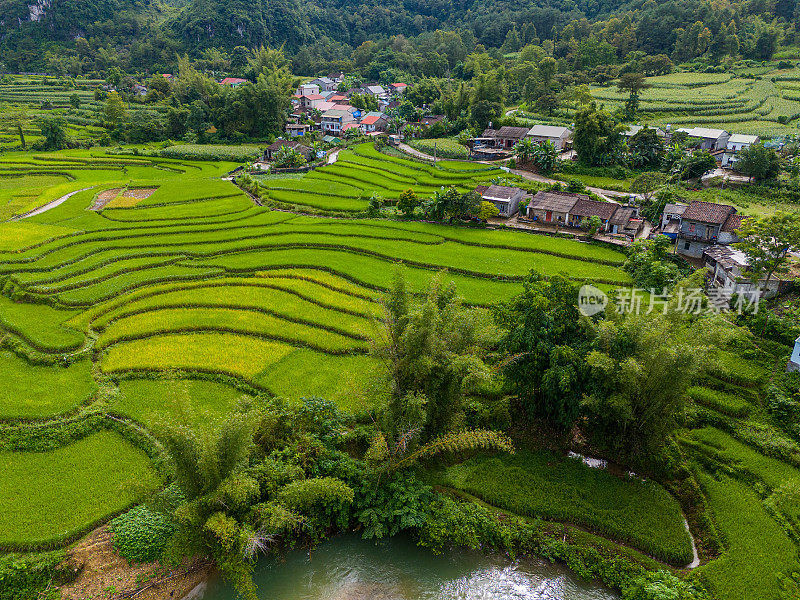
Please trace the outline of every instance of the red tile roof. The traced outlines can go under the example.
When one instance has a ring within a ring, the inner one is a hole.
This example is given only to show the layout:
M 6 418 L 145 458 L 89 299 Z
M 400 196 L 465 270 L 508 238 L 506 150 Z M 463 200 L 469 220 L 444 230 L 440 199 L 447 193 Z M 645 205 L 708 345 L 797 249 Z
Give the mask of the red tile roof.
M 352 122 L 344 125 L 343 125 L 342 129 L 343 131 L 346 130 L 359 127 L 358 126 L 358 124 Z
M 737 210 L 732 206 L 700 201 L 692 201 L 682 216 L 682 220 L 692 220 L 712 224 L 722 225 L 728 218 L 732 214 Z
M 244 83 L 246 83 L 248 80 L 240 78 L 229 77 L 225 77 L 220 83 L 220 85 L 234 85 Z
M 405 83 L 399 82 L 401 83 L 392 83 L 391 86 L 396 87 L 407 87 L 407 84 Z
M 733 232 L 740 227 L 742 223 L 749 216 L 745 215 L 735 214 L 731 214 L 726 220 L 721 230 L 725 232 Z
M 324 100 L 325 97 L 319 94 L 307 94 L 309 95 L 305 95 L 301 96 L 304 97 L 309 100 Z
M 373 116 L 368 116 L 361 119 L 361 124 L 372 125 L 370 124 L 374 124 L 382 117 L 375 115 L 371 115 Z
M 589 198 L 580 197 L 569 212 L 572 215 L 586 217 L 597 216 L 604 220 L 608 220 L 613 216 L 619 205 L 615 203 L 597 201 Z
M 338 95 L 333 95 L 328 98 L 328 101 L 336 103 L 342 100 L 346 100 L 347 98 L 346 96 L 336 94 Z

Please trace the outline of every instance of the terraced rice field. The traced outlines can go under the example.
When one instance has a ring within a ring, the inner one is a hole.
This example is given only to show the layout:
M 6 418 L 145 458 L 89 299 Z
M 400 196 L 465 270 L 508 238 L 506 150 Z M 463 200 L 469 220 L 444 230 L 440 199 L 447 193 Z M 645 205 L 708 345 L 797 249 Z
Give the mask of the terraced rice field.
M 312 171 L 301 178 L 269 178 L 262 181 L 266 197 L 280 207 L 287 208 L 297 207 L 329 212 L 352 213 L 365 211 L 370 197 L 375 194 L 391 205 L 404 190 L 411 189 L 421 198 L 429 197 L 443 186 L 453 186 L 462 192 L 472 190 L 477 185 L 489 182 L 496 177 L 506 175 L 499 169 L 473 163 L 454 161 L 446 161 L 435 166 L 380 154 L 371 144 L 361 144 L 350 149 L 339 151 L 336 163 Z
M 742 68 L 730 73 L 711 74 L 701 73 L 680 73 L 646 78 L 652 87 L 643 91 L 640 97 L 640 121 L 660 126 L 686 127 L 701 126 L 724 129 L 731 132 L 771 137 L 797 133 L 797 121 L 800 117 L 800 68 L 778 70 L 774 64 L 764 68 Z M 623 106 L 627 95 L 610 86 L 592 88 L 592 95 L 611 109 Z
M 445 269 L 469 304 L 488 305 L 518 293 L 521 281 L 532 267 L 546 273 L 566 272 L 577 281 L 590 280 L 607 287 L 630 283 L 621 266 L 625 255 L 608 247 L 520 232 L 467 229 L 424 223 L 311 216 L 259 206 L 231 182 L 220 178 L 235 166 L 230 163 L 110 156 L 98 151 L 67 151 L 56 153 L 8 153 L 0 159 L 0 198 L 4 199 L 0 229 L 0 339 L 4 389 L 1 393 L 0 435 L 22 482 L 40 461 L 50 469 L 76 470 L 71 453 L 98 442 L 117 444 L 126 455 L 139 451 L 106 430 L 112 426 L 146 449 L 147 433 L 165 422 L 217 424 L 256 394 L 270 394 L 295 402 L 314 395 L 332 400 L 349 413 L 362 413 L 385 401 L 385 366 L 371 354 L 371 342 L 382 314 L 378 298 L 402 269 L 412 290 L 423 290 L 436 273 Z M 499 172 L 452 161 L 443 169 L 382 155 L 368 145 L 341 152 L 339 162 L 299 178 L 271 179 L 268 194 L 285 193 L 293 206 L 348 201 L 359 212 L 374 191 L 390 200 L 410 186 L 423 197 L 448 184 L 465 191 Z M 93 509 L 68 518 L 59 511 L 39 517 L 39 530 L 26 523 L 5 533 L 0 545 L 40 546 L 69 537 L 142 496 L 147 490 L 120 488 L 128 475 L 111 470 L 112 480 L 87 487 L 86 496 Z M 22 427 L 42 427 L 45 445 Z M 14 515 L 19 497 L 0 498 Z M 133 471 L 142 475 L 146 457 L 132 461 Z M 86 465 L 106 469 L 99 456 Z M 57 500 L 43 497 L 42 511 Z M 90 477 L 82 470 L 74 480 Z

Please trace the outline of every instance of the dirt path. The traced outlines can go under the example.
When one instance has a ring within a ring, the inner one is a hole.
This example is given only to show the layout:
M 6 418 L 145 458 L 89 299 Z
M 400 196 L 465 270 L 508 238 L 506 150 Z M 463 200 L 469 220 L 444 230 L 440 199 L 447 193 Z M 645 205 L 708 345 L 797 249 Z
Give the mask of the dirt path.
M 53 201 L 22 215 L 14 217 L 12 220 L 20 220 L 41 214 L 51 209 L 56 207 L 70 199 L 73 196 L 79 193 L 90 189 L 95 186 L 88 187 L 73 191 Z
M 182 599 L 212 574 L 213 568 L 209 563 L 202 561 L 189 562 L 175 570 L 155 563 L 132 564 L 117 555 L 111 542 L 111 534 L 106 525 L 95 530 L 67 552 L 69 564 L 79 574 L 75 580 L 60 589 L 62 600 L 78 600 L 95 599 L 114 600 L 126 598 L 141 600 Z
M 326 164 L 330 165 L 335 163 L 338 159 L 338 155 L 340 151 L 340 149 L 334 149 L 327 157 L 327 162 Z

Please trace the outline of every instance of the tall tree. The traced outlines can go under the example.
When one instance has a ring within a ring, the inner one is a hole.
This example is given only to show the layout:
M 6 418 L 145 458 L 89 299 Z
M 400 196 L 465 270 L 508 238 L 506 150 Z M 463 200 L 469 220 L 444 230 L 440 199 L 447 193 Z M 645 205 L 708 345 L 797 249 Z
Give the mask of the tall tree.
M 633 119 L 637 112 L 639 107 L 639 96 L 642 91 L 650 87 L 642 73 L 637 73 L 629 72 L 621 75 L 616 86 L 620 92 L 628 92 L 629 96 L 625 106 L 625 112 L 628 119 Z
M 584 356 L 589 347 L 590 331 L 578 312 L 578 287 L 564 275 L 556 275 L 546 280 L 538 272 L 532 271 L 523 283 L 523 292 L 509 301 L 498 305 L 494 309 L 495 321 L 503 333 L 499 349 L 508 357 L 503 364 L 503 372 L 513 391 L 531 414 L 541 416 L 562 427 L 570 427 L 578 417 L 581 398 L 585 390 L 586 374 Z
M 733 167 L 756 181 L 765 181 L 774 179 L 779 175 L 781 168 L 781 163 L 780 158 L 774 150 L 766 147 L 762 144 L 755 144 L 743 150 L 737 155 L 737 159 Z

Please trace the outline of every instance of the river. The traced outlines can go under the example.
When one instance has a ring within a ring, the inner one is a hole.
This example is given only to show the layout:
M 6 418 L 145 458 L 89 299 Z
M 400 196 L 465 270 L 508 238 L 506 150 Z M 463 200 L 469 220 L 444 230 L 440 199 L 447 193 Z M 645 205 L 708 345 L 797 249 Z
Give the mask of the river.
M 309 553 L 307 549 L 288 552 L 281 560 L 262 560 L 256 568 L 255 578 L 260 598 L 272 600 L 573 600 L 618 600 L 619 596 L 598 585 L 581 581 L 564 567 L 537 560 L 523 560 L 512 562 L 505 558 L 471 551 L 453 551 L 437 556 L 417 547 L 409 538 L 400 536 L 380 543 L 362 540 L 358 535 L 340 535 L 322 544 Z M 196 595 L 197 600 L 235 600 L 236 594 L 230 585 L 218 580 L 210 581 L 204 593 Z

